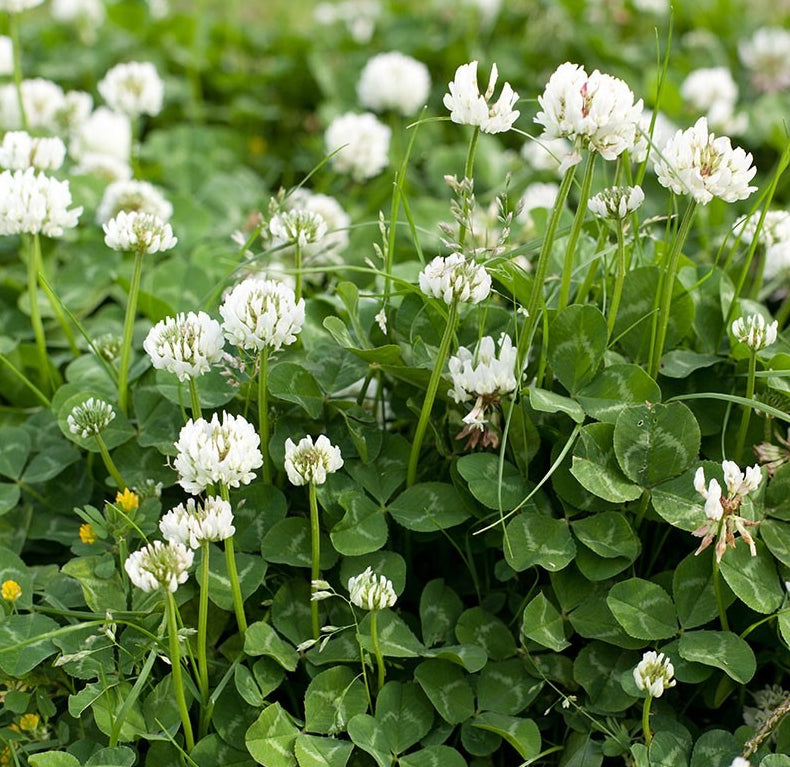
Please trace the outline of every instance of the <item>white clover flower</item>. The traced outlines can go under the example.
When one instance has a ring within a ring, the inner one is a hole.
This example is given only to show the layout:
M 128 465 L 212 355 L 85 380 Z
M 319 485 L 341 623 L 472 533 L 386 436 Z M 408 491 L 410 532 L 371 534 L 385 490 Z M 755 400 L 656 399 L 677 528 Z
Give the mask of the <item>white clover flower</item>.
M 758 243 L 768 248 L 779 243 L 790 242 L 790 212 L 783 210 L 767 210 L 758 237 Z M 759 219 L 759 214 L 755 214 L 748 217 L 740 217 L 733 228 L 735 233 L 740 233 L 743 241 L 747 244 L 752 244 Z
M 662 148 L 678 130 L 677 126 L 660 111 L 656 113 L 654 120 L 652 110 L 644 109 L 637 130 L 637 137 L 633 149 L 629 151 L 631 159 L 636 163 L 641 163 L 646 160 L 649 146 Z M 650 127 L 653 122 L 652 135 Z
M 106 188 L 96 212 L 96 218 L 98 223 L 102 224 L 106 223 L 122 211 L 129 212 L 136 211 L 157 216 L 161 221 L 166 222 L 171 218 L 173 211 L 173 206 L 156 187 L 146 181 L 130 180 L 123 180 L 111 183 Z
M 466 402 L 477 397 L 497 398 L 513 392 L 519 384 L 516 372 L 517 352 L 509 335 L 503 333 L 496 345 L 492 337 L 486 336 L 480 339 L 474 351 L 462 346 L 455 355 L 450 357 L 448 365 L 453 388 L 448 391 L 448 395 L 457 403 Z
M 566 138 L 555 138 L 542 137 L 528 141 L 522 146 L 521 155 L 531 168 L 537 171 L 548 171 L 558 174 L 565 158 L 572 153 L 572 146 Z
M 4 135 L 0 150 L 0 166 L 9 170 L 25 170 L 32 167 L 37 170 L 56 170 L 60 168 L 65 160 L 66 148 L 62 140 L 56 137 L 46 138 L 33 137 L 25 131 L 9 131 Z
M 381 6 L 379 0 L 343 0 L 339 2 L 321 2 L 315 8 L 313 14 L 315 19 L 319 24 L 326 25 L 342 22 L 355 42 L 359 44 L 365 44 L 370 41 L 375 30 L 375 24 L 381 13 Z
M 50 237 L 60 237 L 66 229 L 75 228 L 83 207 L 69 208 L 72 202 L 68 180 L 60 181 L 41 173 L 36 173 L 32 167 L 26 170 L 6 171 L 0 174 L 0 234 L 7 235 L 26 233 L 33 234 L 40 233 Z
M 57 129 L 56 117 L 63 106 L 65 97 L 62 88 L 52 81 L 41 78 L 24 79 L 21 84 L 21 91 L 27 125 L 26 129 L 32 131 L 53 131 Z M 12 83 L 0 87 L 0 127 L 6 130 L 19 130 L 23 128 L 16 87 Z
M 144 349 L 148 354 L 154 367 L 173 373 L 181 381 L 195 378 L 209 372 L 211 365 L 219 362 L 223 356 L 224 338 L 220 324 L 203 311 L 196 314 L 190 311 L 187 315 L 180 313 L 173 317 L 168 317 L 151 328 L 143 344 Z
M 750 39 L 740 42 L 738 46 L 739 57 L 749 72 L 752 83 L 758 91 L 766 93 L 782 91 L 790 87 L 790 31 L 779 27 L 764 27 L 757 30 Z
M 731 330 L 736 339 L 740 342 L 745 344 L 753 351 L 758 351 L 776 342 L 778 331 L 778 321 L 767 323 L 762 315 L 754 314 L 747 317 L 740 317 L 732 323 Z
M 545 209 L 549 210 L 553 208 L 559 192 L 559 185 L 553 182 L 534 182 L 525 189 L 517 204 L 518 218 L 526 223 L 530 219 L 529 214 L 532 210 L 539 209 Z
M 331 164 L 338 172 L 350 174 L 354 180 L 361 181 L 378 175 L 389 163 L 389 148 L 391 136 L 391 129 L 379 121 L 373 113 L 367 112 L 361 114 L 346 113 L 334 119 L 325 132 L 325 146 L 327 154 L 333 154 Z
M 0 35 L 0 76 L 5 76 L 13 74 L 14 68 L 13 45 L 11 38 L 5 35 Z
M 173 234 L 172 227 L 155 215 L 136 211 L 128 212 L 121 211 L 119 214 L 102 226 L 105 233 L 105 244 L 112 249 L 117 251 L 153 254 L 170 250 L 177 244 L 178 240 Z
M 44 0 L 0 0 L 0 11 L 5 11 L 9 13 L 19 13 L 25 10 L 33 8 L 43 3 Z
M 588 207 L 593 214 L 601 218 L 616 220 L 623 220 L 640 207 L 644 200 L 644 192 L 639 185 L 631 187 L 610 187 L 591 197 L 588 201 Z
M 705 500 L 704 508 L 707 519 L 717 522 L 724 516 L 724 509 L 721 502 L 722 496 L 722 490 L 718 481 L 714 478 L 711 479 L 709 485 L 706 487 L 703 467 L 699 467 L 695 473 L 694 482 L 694 486 L 697 491 Z
M 752 156 L 739 147 L 733 148 L 728 137 L 717 137 L 708 131 L 706 118 L 702 117 L 687 131 L 678 131 L 655 158 L 655 170 L 659 183 L 677 194 L 690 194 L 699 203 L 706 204 L 716 196 L 727 202 L 745 199 L 757 189 L 749 184 L 757 170 L 752 164 Z
M 738 465 L 734 461 L 724 460 L 722 466 L 726 486 L 728 491 L 731 496 L 739 496 L 744 497 L 749 493 L 754 491 L 758 488 L 762 481 L 762 475 L 760 466 L 756 464 L 746 469 L 745 473 L 741 471 Z
M 69 147 L 69 154 L 82 164 L 97 164 L 96 156 L 113 158 L 116 162 L 128 165 L 131 156 L 132 134 L 131 122 L 128 116 L 111 110 L 106 107 L 100 107 L 95 110 L 77 126 Z
M 585 148 L 597 152 L 607 160 L 613 160 L 625 151 L 633 149 L 637 139 L 643 104 L 641 100 L 635 102 L 633 93 L 624 81 L 596 70 L 589 76 L 581 66 L 566 61 L 553 73 L 538 101 L 541 109 L 533 120 L 544 127 L 544 135 L 548 138 L 566 137 L 573 142 L 576 152 L 566 157 L 561 167 L 562 171 L 581 160 L 579 150 Z
M 313 437 L 308 435 L 295 444 L 289 437 L 285 441 L 285 468 L 290 482 L 297 486 L 308 484 L 320 485 L 326 482 L 327 475 L 340 469 L 344 464 L 339 447 L 333 445 L 325 435 L 318 436 L 313 444 Z
M 396 111 L 405 116 L 414 114 L 426 103 L 430 92 L 430 75 L 425 64 L 409 56 L 395 51 L 376 55 L 367 61 L 357 84 L 357 92 L 360 104 L 365 108 L 378 112 L 390 110 Z
M 90 116 L 93 108 L 93 98 L 91 94 L 81 90 L 70 90 L 65 92 L 63 100 L 55 114 L 56 132 L 62 135 L 72 137 Z
M 276 351 L 295 342 L 304 322 L 304 299 L 296 300 L 294 290 L 280 282 L 251 277 L 236 285 L 227 295 L 219 310 L 223 320 L 222 326 L 227 340 L 239 347 L 246 349 Z
M 155 541 L 147 546 L 129 555 L 123 565 L 132 583 L 145 592 L 152 592 L 162 587 L 173 594 L 188 578 L 188 570 L 193 562 L 193 552 L 180 543 L 166 543 Z
M 665 689 L 675 686 L 676 682 L 674 678 L 674 668 L 669 658 L 662 653 L 658 654 L 654 651 L 646 651 L 642 659 L 633 671 L 634 678 L 637 688 L 648 693 L 652 697 L 656 698 L 661 696 Z
M 117 182 L 130 180 L 132 176 L 132 169 L 128 162 L 120 160 L 109 155 L 99 154 L 89 154 L 83 156 L 73 170 L 74 175 L 91 175 L 103 180 L 108 184 Z
M 85 42 L 94 42 L 96 38 L 96 30 L 104 23 L 106 16 L 105 5 L 99 0 L 53 0 L 50 4 L 50 11 L 54 19 L 61 22 L 77 26 Z
M 745 115 L 736 118 L 735 109 L 738 98 L 738 88 L 728 68 L 723 66 L 693 70 L 681 84 L 681 96 L 697 113 L 704 112 L 709 124 L 713 129 L 733 133 L 741 133 L 746 127 Z
M 210 484 L 220 484 L 230 487 L 238 487 L 242 484 L 248 484 L 255 478 L 254 470 L 262 466 L 263 458 L 259 448 L 260 439 L 254 427 L 241 416 L 234 416 L 223 411 L 221 423 L 215 412 L 210 422 L 202 418 L 196 420 L 190 419 L 181 430 L 175 446 L 177 453 L 173 465 L 179 475 L 179 484 L 188 492 L 194 495 L 202 492 Z
M 327 233 L 327 225 L 325 219 L 318 213 L 303 209 L 292 209 L 276 213 L 269 222 L 269 232 L 275 239 L 288 244 L 295 244 L 302 248 L 313 243 L 319 243 Z
M 750 762 L 746 759 L 740 756 L 736 756 L 733 760 L 729 766 L 730 767 L 751 767 Z
M 164 538 L 171 543 L 179 543 L 192 549 L 197 549 L 205 542 L 213 542 L 225 540 L 235 534 L 234 519 L 230 503 L 217 496 L 208 496 L 204 502 L 200 503 L 191 498 L 167 512 L 160 520 L 159 527 Z
M 349 579 L 348 588 L 352 604 L 362 609 L 371 611 L 385 609 L 391 607 L 395 604 L 397 597 L 391 581 L 382 575 L 378 576 L 373 572 L 371 567 L 367 567 L 365 571 L 358 575 Z
M 488 85 L 484 94 L 480 94 L 477 81 L 477 60 L 457 67 L 453 81 L 449 83 L 449 93 L 445 94 L 443 104 L 450 112 L 451 120 L 456 123 L 479 127 L 483 132 L 492 134 L 509 131 L 521 112 L 513 108 L 519 97 L 508 82 L 504 84 L 500 98 L 493 104 L 489 105 L 498 77 L 497 65 L 493 64 Z
M 114 409 L 109 403 L 99 398 L 90 397 L 84 402 L 74 407 L 66 419 L 71 434 L 80 435 L 83 439 L 100 434 L 116 416 Z
M 447 257 L 436 256 L 419 274 L 419 285 L 422 292 L 427 296 L 440 299 L 449 304 L 460 302 L 476 304 L 487 298 L 491 289 L 491 278 L 484 266 L 466 260 L 462 253 L 454 253 Z
M 777 709 L 785 703 L 789 693 L 784 688 L 777 684 L 773 684 L 764 687 L 756 692 L 749 692 L 753 697 L 755 706 L 743 706 L 743 719 L 745 724 L 756 732 L 763 729 Z M 768 740 L 775 740 L 773 733 Z
M 132 62 L 117 64 L 109 70 L 97 86 L 99 92 L 110 108 L 133 119 L 144 114 L 154 116 L 161 112 L 164 94 L 164 84 L 152 62 Z

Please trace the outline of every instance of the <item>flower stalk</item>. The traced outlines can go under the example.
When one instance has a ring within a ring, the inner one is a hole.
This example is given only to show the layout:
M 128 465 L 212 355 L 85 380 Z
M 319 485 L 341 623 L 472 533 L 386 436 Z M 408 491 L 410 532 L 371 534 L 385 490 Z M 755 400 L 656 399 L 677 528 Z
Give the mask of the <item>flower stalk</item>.
M 40 255 L 40 245 L 37 235 L 29 239 L 27 270 L 27 283 L 31 322 L 33 329 L 39 362 L 40 376 L 40 384 L 47 392 L 55 389 L 47 353 L 46 337 L 38 302 L 38 282 Z
M 261 351 L 259 359 L 258 388 L 258 414 L 259 432 L 261 443 L 261 450 L 263 458 L 262 471 L 263 479 L 266 484 L 272 484 L 272 474 L 271 461 L 268 448 L 270 435 L 268 396 L 268 373 L 269 351 L 265 346 Z
M 208 715 L 210 700 L 210 695 L 208 674 L 207 643 L 208 606 L 210 561 L 209 544 L 208 540 L 204 540 L 201 545 L 202 553 L 202 559 L 200 573 L 197 648 L 198 686 L 201 696 L 201 714 L 199 726 L 198 737 L 202 738 L 207 732 L 208 726 Z
M 713 560 L 713 585 L 719 616 L 722 631 L 729 631 L 729 626 L 724 601 L 721 584 L 720 567 L 720 561 L 718 557 L 714 555 Z M 723 521 L 719 523 L 724 524 Z
M 190 393 L 192 417 L 193 421 L 202 418 L 202 413 L 196 380 L 192 377 L 188 377 L 188 384 Z
M 480 126 L 475 126 L 470 141 L 468 149 L 464 172 L 464 178 L 471 181 L 473 177 L 474 162 L 480 130 Z M 459 246 L 462 250 L 464 244 L 467 232 L 466 222 L 469 214 L 469 194 L 465 194 L 463 202 L 463 215 L 459 223 L 459 235 L 458 240 Z
M 120 492 L 128 487 L 116 466 L 100 433 L 95 433 L 94 436 L 103 462 L 108 472 L 118 488 Z
M 123 329 L 123 334 L 118 373 L 118 404 L 121 411 L 126 415 L 128 407 L 128 377 L 135 318 L 140 288 L 144 252 L 138 249 L 135 253 L 132 276 L 128 298 Z
M 370 626 L 372 646 L 377 666 L 377 691 L 380 692 L 384 685 L 386 672 L 385 664 L 378 640 L 377 623 L 377 618 L 379 610 L 375 609 L 370 612 Z
M 734 454 L 736 460 L 742 462 L 744 457 L 743 453 L 749 426 L 752 409 L 751 405 L 744 405 L 742 411 L 740 424 L 738 429 Z M 750 350 L 746 390 L 745 395 L 746 399 L 750 400 L 754 398 L 756 371 L 756 361 L 757 353 L 754 349 Z
M 652 734 L 650 726 L 650 714 L 652 699 L 652 697 L 649 693 L 644 700 L 642 712 L 642 731 L 646 746 L 649 748 L 652 740 Z
M 237 624 L 241 637 L 243 643 L 247 628 L 247 622 L 244 610 L 243 599 L 235 558 L 234 535 L 225 539 L 225 551 L 226 563 Z M 221 482 L 220 487 L 221 496 L 224 501 L 229 502 L 229 493 L 227 485 Z
M 314 482 L 309 482 L 309 489 L 310 520 L 311 534 L 311 578 L 313 582 L 320 580 L 320 523 L 318 510 L 316 486 Z M 311 621 L 313 634 L 313 638 L 317 640 L 320 635 L 320 629 L 318 603 L 316 600 L 311 600 Z
M 607 323 L 609 338 L 612 339 L 620 302 L 622 297 L 624 283 L 626 272 L 626 260 L 624 227 L 624 223 L 621 219 L 617 224 L 616 274 L 612 297 L 609 308 L 608 319 Z
M 185 743 L 187 752 L 191 752 L 195 744 L 193 732 L 186 702 L 179 644 L 175 599 L 173 594 L 165 587 L 166 604 L 168 624 L 169 653 L 172 670 L 174 692 L 184 732 Z

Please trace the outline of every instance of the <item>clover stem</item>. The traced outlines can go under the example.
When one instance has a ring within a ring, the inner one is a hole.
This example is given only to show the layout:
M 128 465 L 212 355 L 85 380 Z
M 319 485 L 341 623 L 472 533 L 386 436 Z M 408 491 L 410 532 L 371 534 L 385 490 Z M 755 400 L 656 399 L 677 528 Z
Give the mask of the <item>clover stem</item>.
M 423 441 L 444 366 L 455 331 L 458 310 L 457 303 L 453 302 L 449 306 L 448 319 L 425 396 L 417 426 L 412 443 L 407 472 L 407 487 L 411 487 L 416 481 L 417 468 L 421 446 Z
M 751 405 L 744 405 L 743 408 L 739 428 L 737 434 L 734 456 L 736 461 L 742 461 L 745 444 L 749 426 L 752 409 Z M 745 397 L 750 400 L 753 398 L 755 389 L 756 367 L 756 351 L 751 350 L 749 360 L 747 383 Z
M 649 719 L 652 699 L 652 695 L 648 694 L 644 701 L 642 715 L 642 728 L 646 746 L 649 747 L 652 740 L 652 736 Z
M 225 541 L 225 548 L 226 566 L 228 573 L 235 613 L 240 634 L 243 642 L 245 637 L 247 626 L 240 583 L 235 558 L 234 536 L 230 536 Z M 221 496 L 224 501 L 229 502 L 229 492 L 227 487 L 224 483 L 220 483 L 220 490 Z
M 208 719 L 207 715 L 210 696 L 208 674 L 207 649 L 207 637 L 210 554 L 208 541 L 203 541 L 201 545 L 202 551 L 202 559 L 200 573 L 199 609 L 198 622 L 197 647 L 198 685 L 201 696 L 201 714 L 199 728 L 199 737 L 203 737 L 206 733 L 208 725 Z
M 27 283 L 31 322 L 33 329 L 39 362 L 41 386 L 47 389 L 54 388 L 47 352 L 45 332 L 38 304 L 38 267 L 40 256 L 38 239 L 32 236 L 29 241 L 27 269 Z
M 617 270 L 612 297 L 609 309 L 608 324 L 608 333 L 611 341 L 613 334 L 618 310 L 622 295 L 626 269 L 624 226 L 623 221 L 619 219 L 617 233 Z
M 9 14 L 9 31 L 12 42 L 13 54 L 13 76 L 20 113 L 20 121 L 22 129 L 26 131 L 28 127 L 27 117 L 23 99 L 22 84 L 21 49 L 19 33 L 19 25 L 18 14 L 13 12 Z
M 464 179 L 472 180 L 475 155 L 480 130 L 479 126 L 475 126 L 469 144 L 464 171 Z M 463 215 L 459 225 L 459 235 L 458 240 L 459 246 L 463 247 L 467 232 L 466 222 L 469 214 L 469 195 L 464 193 L 463 206 Z
M 195 378 L 189 377 L 189 387 L 191 402 L 192 417 L 193 421 L 202 418 L 202 413 L 197 385 Z
M 374 609 L 370 615 L 370 627 L 372 644 L 377 666 L 377 690 L 380 691 L 384 685 L 386 671 L 383 657 L 378 640 L 377 629 L 377 622 L 378 610 Z
M 94 436 L 101 456 L 104 464 L 108 472 L 116 484 L 119 490 L 122 491 L 128 487 L 110 455 L 109 451 L 100 433 L 96 433 Z
M 713 583 L 715 596 L 719 614 L 721 627 L 723 631 L 729 631 L 729 627 L 721 588 L 720 575 L 720 564 L 718 559 L 714 552 L 713 561 Z M 724 524 L 723 519 L 720 524 Z
M 309 486 L 310 521 L 311 531 L 311 580 L 316 581 L 320 579 L 320 530 L 316 486 L 312 481 Z M 320 635 L 319 614 L 317 601 L 311 599 L 311 618 L 313 638 L 317 640 Z
M 195 745 L 193 732 L 186 702 L 180 655 L 175 600 L 173 593 L 165 589 L 168 623 L 169 652 L 172 671 L 174 692 L 183 728 L 187 753 L 191 751 Z
M 260 354 L 260 358 L 258 378 L 258 401 L 259 433 L 263 458 L 262 474 L 264 482 L 268 484 L 272 484 L 272 472 L 268 448 L 270 428 L 269 424 L 267 380 L 268 376 L 268 348 L 263 348 Z
M 123 413 L 127 414 L 128 390 L 128 377 L 135 317 L 140 288 L 144 253 L 137 251 L 134 256 L 134 263 L 124 322 L 122 344 L 119 363 L 118 378 L 118 401 L 119 407 Z
M 297 303 L 302 295 L 302 249 L 298 239 L 294 242 L 295 254 L 295 268 L 296 272 L 295 277 L 295 296 Z

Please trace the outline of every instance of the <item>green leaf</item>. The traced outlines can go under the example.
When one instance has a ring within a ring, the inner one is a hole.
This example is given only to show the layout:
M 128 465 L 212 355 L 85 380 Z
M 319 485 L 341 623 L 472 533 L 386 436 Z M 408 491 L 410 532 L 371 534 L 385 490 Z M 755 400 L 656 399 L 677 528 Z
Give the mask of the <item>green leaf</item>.
M 113 569 L 109 577 L 100 577 L 97 573 L 97 567 L 102 566 L 103 558 L 98 556 L 72 558 L 62 566 L 62 572 L 77 580 L 82 588 L 86 604 L 95 612 L 102 615 L 107 611 L 118 610 L 118 605 L 126 604 L 126 592 L 123 586 L 119 573 Z
M 401 526 L 416 532 L 434 532 L 455 526 L 467 519 L 470 515 L 464 503 L 453 485 L 439 482 L 424 482 L 415 484 L 400 494 L 388 507 L 388 511 Z
M 379 767 L 391 767 L 393 759 L 388 744 L 386 736 L 378 722 L 373 716 L 366 714 L 358 714 L 348 722 L 348 734 L 355 745 L 372 756 Z
M 634 638 L 629 635 L 615 618 L 603 594 L 598 590 L 587 594 L 583 600 L 569 613 L 569 620 L 575 631 L 584 638 L 601 640 L 622 648 L 636 648 L 644 646 L 644 640 Z
M 446 661 L 433 659 L 422 662 L 414 671 L 415 678 L 441 717 L 450 724 L 459 724 L 474 715 L 474 693 L 462 670 L 457 666 Z
M 600 557 L 609 558 L 624 557 L 631 561 L 635 560 L 641 549 L 641 543 L 628 520 L 623 514 L 616 512 L 603 512 L 578 520 L 574 520 L 571 524 L 572 531 L 581 542 Z
M 694 475 L 697 468 L 691 468 L 678 477 L 663 483 L 652 490 L 651 495 L 651 501 L 654 509 L 664 520 L 673 526 L 688 532 L 693 532 L 705 521 L 704 500 L 694 489 Z M 715 464 L 711 462 L 701 462 L 707 478 L 721 472 L 721 464 Z
M 26 614 L 22 615 L 11 615 L 0 624 L 0 668 L 7 675 L 18 678 L 32 670 L 48 657 L 56 652 L 57 648 L 51 639 L 41 637 L 58 629 L 58 624 L 50 618 L 37 614 Z
M 507 526 L 504 547 L 505 560 L 510 567 L 519 572 L 536 565 L 552 572 L 563 569 L 572 561 L 576 553 L 576 546 L 570 533 L 568 524 L 565 520 L 557 519 L 541 513 L 520 513 Z
M 488 664 L 488 655 L 482 647 L 476 644 L 466 644 L 462 645 L 444 645 L 429 650 L 423 651 L 422 655 L 426 657 L 442 659 L 455 663 L 471 673 L 479 671 Z
M 395 657 L 417 657 L 423 654 L 424 648 L 405 622 L 392 610 L 386 609 L 378 611 L 377 626 L 377 633 L 380 649 L 384 656 Z M 363 647 L 369 651 L 373 650 L 370 634 L 370 615 L 369 612 L 359 624 Z
M 346 511 L 345 516 L 330 530 L 330 537 L 337 552 L 343 555 L 356 556 L 376 551 L 383 547 L 387 540 L 388 534 L 387 520 L 383 509 L 359 489 L 342 496 L 341 500 Z
M 661 401 L 661 390 L 653 379 L 640 367 L 634 364 L 615 364 L 606 368 L 588 384 L 578 391 L 577 398 L 587 414 L 599 421 L 614 424 L 621 410 L 629 405 Z
M 547 599 L 543 593 L 539 593 L 525 608 L 523 612 L 522 634 L 527 638 L 532 640 L 545 647 L 560 653 L 571 644 L 565 639 L 564 623 L 561 615 L 551 602 Z
M 299 567 L 311 567 L 311 536 L 310 521 L 303 517 L 287 517 L 273 525 L 261 542 L 261 554 L 265 560 L 271 563 L 279 563 Z M 322 533 L 320 551 L 320 566 L 322 570 L 328 570 L 334 565 L 338 556 L 332 545 L 328 536 Z
M 768 518 L 762 521 L 759 528 L 761 538 L 773 556 L 787 567 L 790 567 L 790 523 Z
M 80 763 L 75 757 L 68 753 L 62 752 L 49 751 L 31 755 L 28 761 L 32 767 L 81 767 Z
M 233 611 L 233 598 L 230 578 L 228 574 L 226 555 L 217 545 L 209 544 L 209 597 L 212 602 L 223 610 Z M 235 551 L 235 559 L 242 599 L 247 600 L 262 583 L 267 569 L 267 563 L 259 556 Z M 197 559 L 202 561 L 202 553 Z
M 773 559 L 760 541 L 756 542 L 757 556 L 752 557 L 748 547 L 743 541 L 737 541 L 735 549 L 728 549 L 722 558 L 720 566 L 722 576 L 737 597 L 755 611 L 764 614 L 771 614 L 780 607 L 784 599 L 785 591 L 779 579 Z
M 681 636 L 679 644 L 680 655 L 687 660 L 718 668 L 740 684 L 748 684 L 756 670 L 756 661 L 753 651 L 747 642 L 732 632 L 701 630 L 686 633 Z
M 32 441 L 28 432 L 20 427 L 5 427 L 0 430 L 0 474 L 11 479 L 19 479 L 29 456 L 32 445 Z
M 547 390 L 541 389 L 534 387 L 530 387 L 528 391 L 530 404 L 534 410 L 551 414 L 560 412 L 569 416 L 577 423 L 582 423 L 585 419 L 585 414 L 581 405 L 574 400 Z
M 493 712 L 484 712 L 477 715 L 472 722 L 472 726 L 496 733 L 509 742 L 516 750 L 523 759 L 529 759 L 535 757 L 540 752 L 541 740 L 539 729 L 532 719 L 524 719 Z
M 96 724 L 100 731 L 107 735 L 111 735 L 122 707 L 132 691 L 132 685 L 127 682 L 121 682 L 103 690 L 99 696 L 90 704 Z M 142 735 L 147 733 L 147 726 L 139 702 L 137 700 L 132 707 L 127 710 L 117 738 L 122 742 L 127 742 L 139 739 Z
M 532 676 L 527 670 L 525 660 L 520 658 L 496 662 L 488 662 L 477 679 L 476 691 L 479 711 L 490 711 L 508 715 L 518 715 L 536 698 L 543 686 L 543 681 Z
M 279 703 L 274 703 L 265 708 L 246 732 L 245 739 L 246 746 L 249 752 L 257 762 L 265 767 L 293 767 L 297 764 L 294 749 L 295 742 L 299 734 L 299 730 Z
M 682 403 L 674 402 L 667 405 L 662 404 L 633 406 L 622 410 L 616 421 L 613 440 L 617 460 L 627 477 L 642 487 L 650 488 L 685 471 L 696 461 L 700 446 L 700 429 L 692 412 Z
M 0 482 L 0 515 L 5 514 L 16 507 L 21 496 L 21 491 L 19 486 L 15 484 L 5 483 Z
M 425 645 L 429 647 L 439 642 L 446 641 L 463 609 L 463 604 L 460 598 L 451 588 L 446 585 L 444 579 L 439 578 L 428 582 L 425 586 L 421 595 L 419 609 L 422 635 Z
M 571 304 L 557 314 L 550 326 L 547 353 L 549 363 L 556 377 L 571 394 L 576 393 L 578 389 L 593 379 L 603 359 L 608 340 L 607 322 L 599 309 L 589 304 Z
M 677 620 L 675 608 L 669 595 L 657 584 L 637 577 L 614 584 L 610 590 L 606 601 L 616 619 L 630 636 L 641 639 L 664 639 L 674 636 L 677 631 Z
M 95 753 L 85 762 L 84 767 L 132 767 L 137 759 L 136 753 L 130 748 L 125 746 L 103 748 Z
M 695 628 L 711 621 L 718 615 L 718 610 L 713 582 L 712 561 L 712 554 L 710 550 L 697 556 L 692 553 L 686 556 L 676 568 L 673 578 L 673 597 L 681 626 L 685 629 Z
M 724 730 L 717 729 L 703 732 L 694 745 L 690 767 L 708 767 L 715 764 L 720 764 L 724 765 L 731 764 L 734 758 L 742 753 L 741 747 L 735 737 L 730 733 Z
M 516 654 L 516 645 L 513 636 L 505 623 L 479 606 L 467 610 L 460 616 L 456 624 L 455 631 L 457 639 L 463 644 L 477 644 L 483 647 L 489 657 L 495 660 L 502 660 Z
M 456 464 L 460 474 L 468 483 L 469 490 L 475 498 L 490 509 L 510 510 L 518 506 L 530 492 L 531 486 L 522 476 L 516 467 L 507 461 L 503 462 L 501 480 L 499 468 L 500 464 L 499 456 L 489 453 L 478 453 L 462 456 Z
M 648 749 L 649 765 L 657 767 L 686 767 L 688 763 L 688 755 L 690 748 L 690 740 L 686 737 L 675 732 L 666 730 L 658 730 L 655 734 Z
M 457 750 L 451 747 L 444 745 L 430 745 L 425 748 L 409 754 L 405 755 L 398 760 L 399 767 L 467 767 L 467 762 Z
M 202 407 L 209 409 L 216 409 L 230 402 L 237 392 L 227 376 L 223 375 L 223 371 L 218 366 L 196 379 L 199 400 Z M 155 388 L 168 402 L 185 407 L 191 402 L 191 397 L 188 383 L 179 381 L 173 374 L 163 370 L 157 370 L 155 374 Z
M 720 356 L 711 354 L 703 354 L 683 349 L 676 349 L 668 352 L 662 356 L 660 363 L 660 371 L 662 375 L 671 378 L 686 378 L 697 370 L 710 367 L 723 360 Z
M 189 755 L 190 759 L 196 763 L 198 767 L 216 767 L 220 765 L 224 767 L 249 767 L 255 764 L 246 750 L 239 750 L 224 742 L 217 733 L 212 733 L 199 741 Z M 151 752 L 149 751 L 148 759 L 151 760 Z M 156 767 L 161 767 L 158 762 Z
M 635 699 L 624 691 L 620 682 L 622 674 L 635 666 L 639 659 L 633 651 L 619 649 L 594 640 L 580 650 L 573 664 L 574 678 L 585 690 L 590 697 L 590 703 L 598 710 L 613 713 L 623 711 L 634 703 Z
M 597 496 L 611 502 L 621 504 L 638 498 L 643 490 L 628 479 L 622 471 L 616 459 L 613 444 L 614 425 L 607 423 L 596 423 L 584 426 L 581 430 L 573 451 L 571 473 L 585 489 Z
M 335 666 L 316 675 L 309 684 L 304 698 L 305 714 L 305 729 L 310 732 L 331 735 L 345 731 L 351 718 L 358 714 L 366 713 L 368 705 L 367 692 L 363 683 L 355 672 L 345 666 Z
M 399 346 L 393 344 L 389 344 L 378 347 L 367 349 L 360 348 L 352 339 L 347 327 L 339 317 L 330 316 L 323 319 L 323 325 L 342 348 L 348 349 L 365 361 L 385 365 L 394 365 L 401 359 L 401 350 Z
M 259 656 L 263 655 L 272 658 L 288 671 L 294 671 L 298 663 L 298 655 L 295 649 L 280 637 L 271 625 L 263 621 L 258 621 L 249 626 L 245 635 L 244 652 L 251 656 Z
M 295 754 L 299 767 L 345 767 L 353 750 L 353 743 L 328 737 L 323 737 L 300 733 L 295 742 Z
M 318 419 L 321 415 L 324 402 L 324 395 L 318 383 L 309 371 L 297 364 L 288 362 L 281 362 L 271 366 L 268 372 L 267 388 L 270 394 L 280 399 L 300 405 L 311 418 Z
M 414 682 L 403 683 L 390 680 L 380 691 L 377 697 L 375 717 L 383 731 L 390 751 L 395 754 L 401 754 L 422 739 L 430 730 L 434 720 L 433 708 L 423 692 Z

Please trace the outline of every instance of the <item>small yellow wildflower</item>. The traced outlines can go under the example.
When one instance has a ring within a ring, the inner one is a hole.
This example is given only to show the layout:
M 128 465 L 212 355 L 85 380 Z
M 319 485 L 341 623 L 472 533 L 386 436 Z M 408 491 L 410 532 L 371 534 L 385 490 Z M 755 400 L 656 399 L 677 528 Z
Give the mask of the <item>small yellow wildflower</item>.
M 13 759 L 12 751 L 10 745 L 5 745 L 0 751 L 0 767 L 9 767 L 14 764 Z
M 79 533 L 80 540 L 84 543 L 88 544 L 92 544 L 96 542 L 97 538 L 95 531 L 90 523 L 85 523 L 80 526 Z
M 118 492 L 116 496 L 115 503 L 119 505 L 124 512 L 129 513 L 136 510 L 139 505 L 139 496 L 135 493 L 127 488 L 122 492 Z
M 29 732 L 34 730 L 40 725 L 40 716 L 35 713 L 26 713 L 20 717 L 19 726 L 23 731 Z
M 12 603 L 19 599 L 23 593 L 21 587 L 15 580 L 5 580 L 0 587 L 0 595 L 5 600 Z

